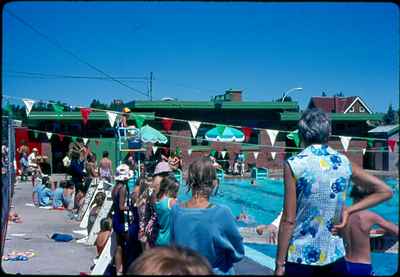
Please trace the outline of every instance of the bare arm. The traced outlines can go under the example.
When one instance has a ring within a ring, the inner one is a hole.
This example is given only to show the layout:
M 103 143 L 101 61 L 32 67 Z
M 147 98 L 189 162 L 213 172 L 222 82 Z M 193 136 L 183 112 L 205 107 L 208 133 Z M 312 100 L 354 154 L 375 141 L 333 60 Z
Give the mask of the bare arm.
M 398 236 L 399 233 L 399 229 L 398 225 L 386 220 L 377 214 L 374 214 L 374 223 L 378 225 L 387 232 L 395 236 Z
M 284 180 L 285 184 L 284 199 L 284 208 L 281 221 L 280 221 L 278 237 L 278 248 L 276 260 L 276 266 L 275 273 L 279 274 L 283 273 L 280 268 L 282 268 L 285 262 L 287 254 L 290 239 L 291 239 L 294 226 L 295 226 L 296 208 L 296 190 L 295 179 L 289 166 L 286 162 L 284 168 Z
M 391 198 L 393 194 L 391 188 L 378 178 L 374 176 L 369 174 L 356 164 L 352 162 L 352 179 L 354 183 L 362 187 L 367 188 L 367 190 L 372 191 L 372 193 L 366 197 L 354 204 L 343 210 L 343 218 L 341 224 L 334 226 L 334 230 L 342 228 L 347 224 L 349 216 L 353 213 L 362 210 L 369 208 Z
M 119 209 L 122 211 L 125 211 L 126 210 L 125 203 L 125 197 L 126 191 L 124 187 L 123 187 L 121 188 L 120 189 L 119 205 Z

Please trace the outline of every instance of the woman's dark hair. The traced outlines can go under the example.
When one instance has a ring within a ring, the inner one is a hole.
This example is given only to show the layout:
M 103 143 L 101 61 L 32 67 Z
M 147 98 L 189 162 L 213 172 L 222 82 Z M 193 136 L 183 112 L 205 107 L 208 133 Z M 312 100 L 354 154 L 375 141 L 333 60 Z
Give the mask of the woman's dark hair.
M 189 168 L 188 175 L 187 183 L 188 187 L 188 192 L 192 189 L 192 195 L 197 193 L 202 195 L 208 197 L 210 196 L 213 190 L 214 186 L 214 182 L 217 178 L 216 175 L 216 171 L 210 158 L 208 157 L 202 157 L 202 158 L 192 163 Z
M 109 218 L 103 218 L 102 220 L 101 218 L 100 225 L 100 230 L 103 231 L 111 231 L 111 224 Z
M 170 174 L 169 175 L 163 178 L 160 183 L 160 187 L 158 192 L 157 195 L 157 199 L 161 199 L 162 196 L 167 193 L 170 197 L 176 198 L 177 193 L 179 189 L 179 185 L 177 180 L 174 175 Z
M 314 143 L 318 144 L 327 143 L 331 130 L 330 121 L 326 113 L 318 109 L 314 108 L 313 109 L 309 109 L 304 112 L 301 117 L 298 123 L 299 133 L 301 137 L 307 145 L 313 144 Z
M 103 154 L 103 158 L 107 158 L 109 156 L 109 152 L 108 151 L 104 151 Z
M 62 188 L 66 188 L 67 186 L 67 181 L 63 180 L 62 179 L 59 183 L 59 187 Z
M 176 246 L 165 246 L 161 247 L 157 247 L 147 250 L 130 265 L 127 271 L 127 275 L 212 275 L 213 273 L 210 265 L 206 258 L 205 258 L 193 250 L 184 247 Z
M 75 187 L 75 186 L 74 182 L 71 180 L 67 180 L 66 184 L 66 188 L 70 188 L 68 189 L 73 188 Z
M 141 177 L 137 179 L 135 187 L 136 186 L 140 187 L 139 188 L 139 195 L 142 195 L 145 191 L 148 186 L 147 178 L 142 176 Z

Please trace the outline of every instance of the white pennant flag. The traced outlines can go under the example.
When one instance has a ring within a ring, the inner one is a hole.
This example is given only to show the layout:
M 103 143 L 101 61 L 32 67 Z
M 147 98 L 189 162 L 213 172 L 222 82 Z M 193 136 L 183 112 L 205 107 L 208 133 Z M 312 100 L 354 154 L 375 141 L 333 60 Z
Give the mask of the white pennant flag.
M 32 109 L 33 105 L 35 102 L 34 100 L 26 99 L 22 99 L 24 103 L 26 106 L 26 112 L 28 117 Z
M 188 121 L 189 124 L 192 132 L 193 138 L 195 138 L 197 134 L 199 128 L 201 124 L 201 122 L 195 121 Z
M 155 154 L 158 148 L 157 146 L 152 146 L 153 155 L 154 154 Z
M 276 152 L 271 152 L 272 159 L 274 160 L 276 156 Z
M 362 150 L 363 154 L 364 156 L 366 152 L 366 148 L 363 148 Z
M 253 151 L 254 158 L 257 160 L 259 153 L 260 152 L 255 151 L 254 153 Z
M 49 140 L 51 139 L 52 135 L 52 133 L 50 132 L 46 132 L 46 134 Z
M 345 150 L 347 152 L 351 138 L 352 137 L 344 136 L 340 136 L 340 139 Z
M 83 138 L 83 141 L 85 145 L 87 144 L 88 140 L 88 138 Z
M 228 151 L 221 151 L 222 158 L 224 159 L 226 155 L 226 152 Z
M 278 130 L 274 130 L 266 129 L 266 131 L 270 138 L 271 144 L 273 147 L 274 145 L 274 144 L 276 140 L 276 138 L 279 132 Z
M 190 157 L 192 153 L 192 149 L 188 149 L 188 154 Z
M 110 127 L 114 127 L 114 124 L 116 120 L 117 114 L 117 113 L 107 111 L 107 113 L 110 125 L 112 126 Z

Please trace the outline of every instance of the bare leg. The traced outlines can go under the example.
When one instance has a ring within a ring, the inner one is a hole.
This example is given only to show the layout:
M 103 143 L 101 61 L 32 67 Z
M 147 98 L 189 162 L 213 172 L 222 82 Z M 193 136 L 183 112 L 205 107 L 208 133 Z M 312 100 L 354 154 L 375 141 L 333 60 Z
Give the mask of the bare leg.
M 115 258 L 116 270 L 117 274 L 122 273 L 123 271 L 123 258 L 122 254 L 123 250 L 121 246 L 118 245 L 116 251 Z

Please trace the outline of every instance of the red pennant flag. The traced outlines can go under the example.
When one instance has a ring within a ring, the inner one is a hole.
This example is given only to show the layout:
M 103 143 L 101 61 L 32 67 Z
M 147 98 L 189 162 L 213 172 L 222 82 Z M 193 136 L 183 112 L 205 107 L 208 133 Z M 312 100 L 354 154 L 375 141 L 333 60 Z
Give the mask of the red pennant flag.
M 392 139 L 388 139 L 387 141 L 389 146 L 389 149 L 392 151 L 390 152 L 394 152 L 394 148 L 395 148 L 396 141 Z
M 97 146 L 101 143 L 100 142 L 99 140 L 95 140 L 96 147 Z
M 61 142 L 63 141 L 64 137 L 64 135 L 62 134 L 58 134 L 58 136 Z
M 89 117 L 90 112 L 93 111 L 89 108 L 81 108 L 80 111 L 83 118 L 84 125 L 86 125 Z
M 247 127 L 243 127 L 242 129 L 245 135 L 245 139 L 246 143 L 250 138 L 252 133 L 252 128 Z
M 173 122 L 173 120 L 169 118 L 163 118 L 162 120 L 162 124 L 165 131 L 169 132 L 171 130 Z

